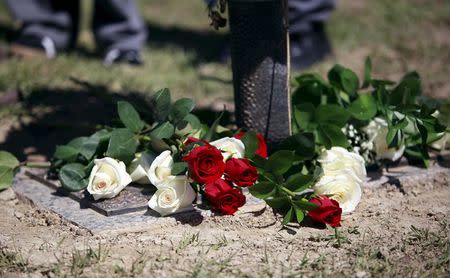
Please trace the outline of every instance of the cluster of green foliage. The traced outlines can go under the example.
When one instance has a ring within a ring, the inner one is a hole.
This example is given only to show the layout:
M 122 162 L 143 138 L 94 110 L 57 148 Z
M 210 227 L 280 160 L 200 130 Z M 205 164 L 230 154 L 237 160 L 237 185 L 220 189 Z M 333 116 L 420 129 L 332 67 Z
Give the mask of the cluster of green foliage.
M 276 147 L 276 151 L 265 161 L 256 157 L 251 160 L 258 167 L 259 183 L 249 188 L 252 195 L 265 200 L 267 204 L 284 215 L 283 224 L 293 221 L 301 222 L 308 211 L 317 207 L 308 201 L 313 195 L 311 188 L 321 175 L 322 171 L 316 160 L 317 156 L 323 148 L 329 149 L 334 146 L 340 146 L 348 149 L 352 147 L 348 138 L 343 129 L 348 123 L 360 130 L 376 117 L 384 118 L 387 122 L 389 131 L 386 140 L 390 147 L 396 147 L 406 143 L 406 156 L 411 160 L 419 160 L 427 166 L 429 157 L 427 144 L 439 138 L 446 129 L 433 114 L 440 106 L 437 101 L 421 96 L 421 84 L 419 75 L 415 72 L 407 73 L 398 84 L 388 80 L 380 80 L 371 78 L 371 61 L 366 59 L 364 78 L 362 85 L 356 74 L 351 70 L 339 65 L 334 66 L 328 73 L 328 82 L 316 74 L 304 74 L 296 78 L 297 85 L 292 97 L 293 111 L 293 135 L 282 142 Z M 250 142 L 243 141 L 247 146 Z
M 422 161 L 424 165 L 429 165 L 428 144 L 438 139 L 446 131 L 446 127 L 432 114 L 439 108 L 439 102 L 421 95 L 421 80 L 417 72 L 411 72 L 405 75 L 398 84 L 389 80 L 380 80 L 371 78 L 371 63 L 369 57 L 365 64 L 364 80 L 361 84 L 356 74 L 351 70 L 340 65 L 335 65 L 328 73 L 328 82 L 316 74 L 303 74 L 296 78 L 297 84 L 292 97 L 294 133 L 303 132 L 310 132 L 314 134 L 316 144 L 328 148 L 334 146 L 351 147 L 347 136 L 343 131 L 344 125 L 351 124 L 359 130 L 376 117 L 380 117 L 386 120 L 389 129 L 386 140 L 389 147 L 397 147 L 404 143 L 407 147 L 405 154 L 410 161 Z
M 56 172 L 64 189 L 71 191 L 79 191 L 85 189 L 88 184 L 88 178 L 96 158 L 110 157 L 122 161 L 127 165 L 134 159 L 137 152 L 148 151 L 160 152 L 167 149 L 171 150 L 171 146 L 181 142 L 174 142 L 178 138 L 190 133 L 204 129 L 197 117 L 191 113 L 195 105 L 191 99 L 183 98 L 172 103 L 168 89 L 162 89 L 155 94 L 153 100 L 154 111 L 154 123 L 150 125 L 142 120 L 139 114 L 130 103 L 123 101 L 117 102 L 118 115 L 121 123 L 116 127 L 106 127 L 87 137 L 79 137 L 72 140 L 66 145 L 57 146 L 52 163 L 52 171 Z
M 253 132 L 248 132 L 242 139 L 246 149 L 246 158 L 250 159 L 257 168 L 259 176 L 258 183 L 249 188 L 250 193 L 254 196 L 264 200 L 270 206 L 284 215 L 283 225 L 293 221 L 302 222 L 308 211 L 317 208 L 317 205 L 309 202 L 313 192 L 310 189 L 321 175 L 322 171 L 320 167 L 315 160 L 317 156 L 314 134 L 307 132 L 299 132 L 281 142 L 267 159 L 254 155 L 256 136 Z

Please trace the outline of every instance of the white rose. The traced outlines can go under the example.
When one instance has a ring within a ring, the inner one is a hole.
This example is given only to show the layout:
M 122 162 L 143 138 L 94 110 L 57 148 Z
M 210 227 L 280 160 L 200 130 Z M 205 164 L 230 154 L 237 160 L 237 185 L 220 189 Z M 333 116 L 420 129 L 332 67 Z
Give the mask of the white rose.
M 342 209 L 343 214 L 347 214 L 353 211 L 361 200 L 362 191 L 361 189 L 360 182 L 352 175 L 348 172 L 343 171 L 339 174 L 335 175 L 325 175 L 315 184 L 314 189 L 315 193 L 319 195 L 329 195 L 331 199 L 333 199 L 337 201 Z
M 388 124 L 384 119 L 380 118 L 376 118 L 370 122 L 364 129 L 369 137 L 369 141 L 373 143 L 374 147 L 374 152 L 375 150 L 377 160 L 384 159 L 388 159 L 392 161 L 395 161 L 401 158 L 405 149 L 405 145 L 403 144 L 398 148 L 389 148 L 386 139 L 388 131 Z
M 230 158 L 243 158 L 245 154 L 245 147 L 242 141 L 238 139 L 230 137 L 225 137 L 218 140 L 211 142 L 210 144 L 214 146 L 218 149 L 222 151 L 222 154 L 224 158 L 224 162 Z
M 149 178 L 148 177 L 148 172 L 150 168 L 151 164 L 154 161 L 155 157 L 147 153 L 138 153 L 140 154 L 136 154 L 136 157 L 129 165 L 127 170 L 131 177 L 133 182 L 135 182 L 139 184 L 149 184 L 150 182 Z
M 445 132 L 445 134 L 438 134 L 439 136 L 441 135 L 443 136 L 439 139 L 431 143 L 431 147 L 432 147 L 438 150 L 443 151 L 447 149 L 450 145 L 450 134 L 449 132 Z
M 102 159 L 95 159 L 95 164 L 90 174 L 88 187 L 87 188 L 88 191 L 93 197 L 96 200 L 104 198 L 112 198 L 119 194 L 121 190 L 127 186 L 132 180 L 130 176 L 126 171 L 126 167 L 124 163 L 109 157 L 106 157 Z
M 329 150 L 326 150 L 321 153 L 318 160 L 321 164 L 324 174 L 325 175 L 334 175 L 338 174 L 344 170 L 347 170 L 353 173 L 361 182 L 365 180 L 367 175 L 365 165 L 364 159 L 358 154 L 348 151 L 344 148 L 340 147 L 333 147 Z
M 175 178 L 171 173 L 173 165 L 173 159 L 171 156 L 171 151 L 167 150 L 156 157 L 152 163 L 148 172 L 148 177 L 150 181 L 154 186 L 158 187 L 159 185 L 164 183 L 171 179 Z
M 148 202 L 148 206 L 159 213 L 163 216 L 179 212 L 190 210 L 193 208 L 192 203 L 197 195 L 189 183 L 187 176 L 177 176 L 172 179 L 166 181 L 167 182 L 159 186 L 158 189 Z

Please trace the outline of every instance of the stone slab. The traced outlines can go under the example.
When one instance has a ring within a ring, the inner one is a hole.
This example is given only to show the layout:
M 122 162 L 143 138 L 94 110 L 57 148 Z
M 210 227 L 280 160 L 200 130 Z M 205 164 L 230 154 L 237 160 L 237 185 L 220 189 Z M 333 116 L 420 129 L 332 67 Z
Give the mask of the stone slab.
M 80 202 L 82 195 L 76 194 L 62 194 L 57 185 L 42 178 L 42 172 L 38 175 L 34 171 L 34 178 L 30 178 L 31 170 L 24 168 L 16 175 L 13 185 L 13 189 L 19 198 L 30 202 L 39 207 L 53 211 L 66 220 L 95 234 L 107 232 L 116 233 L 146 230 L 164 226 L 165 223 L 178 222 L 194 225 L 199 223 L 205 218 L 214 215 L 208 210 L 204 210 L 197 207 L 194 210 L 177 214 L 167 217 L 161 217 L 146 206 L 147 198 L 145 202 L 145 209 L 138 211 L 129 211 L 125 213 L 111 213 L 107 216 Z M 401 164 L 394 168 L 368 173 L 368 180 L 363 186 L 371 190 L 384 186 L 394 186 L 406 194 L 414 193 L 414 187 L 418 184 L 432 183 L 438 179 L 448 183 L 450 179 L 449 156 L 447 155 L 432 161 L 431 167 L 427 169 Z M 246 193 L 247 201 L 246 205 L 240 209 L 239 213 L 259 212 L 265 208 L 265 203 Z M 144 195 L 149 199 L 152 195 Z
M 190 211 L 180 213 L 165 217 L 160 217 L 158 213 L 150 209 L 146 205 L 144 210 L 118 214 L 113 213 L 107 216 L 83 204 L 80 200 L 80 195 L 63 193 L 59 189 L 54 182 L 50 182 L 42 179 L 30 178 L 30 174 L 35 171 L 23 167 L 15 177 L 12 187 L 18 198 L 31 203 L 38 207 L 52 211 L 60 215 L 63 219 L 89 231 L 93 234 L 97 234 L 106 232 L 111 233 L 115 233 L 146 230 L 161 226 L 166 223 L 175 222 L 187 223 L 192 225 L 201 222 L 203 218 L 212 216 L 211 211 L 202 209 L 196 207 Z M 257 199 L 246 193 L 247 201 L 245 206 L 240 209 L 240 213 L 247 213 L 260 211 L 265 208 L 265 203 L 261 200 Z M 35 173 L 34 176 L 40 176 Z M 151 194 L 146 196 L 150 198 Z
M 48 180 L 46 174 L 46 169 L 29 169 L 24 172 L 26 176 L 43 184 L 57 191 L 60 195 L 68 197 L 80 203 L 81 208 L 82 207 L 90 208 L 106 216 L 119 215 L 139 211 L 146 211 L 148 201 L 156 190 L 152 187 L 136 186 L 132 185 L 128 186 L 123 190 L 114 198 L 95 201 L 90 194 L 84 191 L 80 192 L 67 192 L 63 190 L 59 181 L 57 180 Z

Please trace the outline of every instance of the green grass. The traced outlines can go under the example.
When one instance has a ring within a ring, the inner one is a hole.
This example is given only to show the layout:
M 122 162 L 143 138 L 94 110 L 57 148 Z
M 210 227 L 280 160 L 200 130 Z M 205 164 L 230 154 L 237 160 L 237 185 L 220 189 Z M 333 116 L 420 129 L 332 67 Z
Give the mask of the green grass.
M 89 29 L 90 1 L 83 1 L 84 12 L 83 29 L 79 42 L 80 50 L 69 54 L 64 54 L 53 60 L 19 60 L 11 59 L 0 64 L 0 90 L 18 86 L 26 92 L 32 92 L 35 87 L 68 88 L 76 86 L 68 80 L 72 76 L 97 84 L 105 84 L 114 92 L 138 91 L 148 94 L 162 87 L 170 87 L 177 96 L 189 96 L 201 101 L 212 101 L 218 98 L 224 98 L 230 100 L 232 96 L 231 75 L 229 67 L 207 59 L 219 50 L 224 41 L 223 32 L 216 32 L 211 29 L 202 1 L 139 1 L 140 12 L 150 27 L 149 35 L 150 39 L 143 52 L 147 64 L 141 68 L 118 67 L 106 68 L 102 65 L 100 59 L 93 57 L 94 45 Z M 450 23 L 450 3 L 446 1 L 401 0 L 397 1 L 382 0 L 357 3 L 346 0 L 338 3 L 338 7 L 331 19 L 328 27 L 336 52 L 336 58 L 313 68 L 322 72 L 336 61 L 357 68 L 361 67 L 364 56 L 352 55 L 348 52 L 366 49 L 365 53 L 374 57 L 375 74 L 387 77 L 396 76 L 405 70 L 415 67 L 426 77 L 425 83 L 433 88 L 447 82 L 445 77 L 450 75 L 450 71 L 446 65 L 449 61 L 449 45 L 432 36 L 438 36 L 441 31 L 444 38 Z M 0 21 L 9 28 L 15 28 L 3 6 L 0 9 Z M 7 44 L 4 32 L 0 36 L 2 45 Z
M 53 60 L 38 59 L 30 60 L 7 59 L 0 62 L 0 96 L 7 90 L 19 88 L 26 100 L 15 106 L 0 107 L 0 127 L 6 126 L 0 135 L 0 146 L 9 150 L 22 157 L 19 145 L 11 146 L 18 140 L 29 142 L 28 135 L 16 134 L 17 138 L 8 134 L 10 123 L 22 116 L 26 116 L 26 122 L 37 122 L 40 128 L 56 128 L 64 119 L 58 118 L 58 124 L 53 123 L 56 109 L 61 115 L 66 110 L 74 110 L 74 106 L 90 103 L 93 89 L 71 81 L 71 77 L 85 81 L 101 91 L 99 106 L 108 95 L 117 94 L 126 96 L 132 94 L 145 98 L 164 86 L 170 88 L 174 98 L 191 97 L 202 107 L 214 106 L 214 110 L 221 109 L 223 103 L 230 103 L 233 99 L 231 66 L 219 63 L 216 58 L 226 41 L 226 29 L 218 32 L 210 28 L 207 13 L 202 1 L 182 1 L 170 0 L 138 1 L 139 9 L 149 29 L 149 40 L 143 50 L 145 66 L 138 68 L 123 66 L 105 67 L 96 52 L 92 35 L 89 30 L 91 9 L 89 0 L 83 0 L 82 29 L 76 50 L 69 53 L 63 53 Z M 316 65 L 310 70 L 325 75 L 333 64 L 339 63 L 349 67 L 361 75 L 365 56 L 372 56 L 374 77 L 398 80 L 407 71 L 416 69 L 422 76 L 425 94 L 447 99 L 450 95 L 450 69 L 448 65 L 450 61 L 450 2 L 445 0 L 428 1 L 424 0 L 405 0 L 391 1 L 387 0 L 367 1 L 341 0 L 327 26 L 334 50 L 334 56 Z M 18 27 L 11 19 L 3 4 L 0 2 L 0 46 L 6 46 Z M 81 120 L 66 120 L 65 125 L 84 125 Z M 61 140 L 47 141 L 53 145 L 65 143 Z M 29 130 L 29 123 L 21 127 L 22 132 Z M 105 107 L 114 107 L 114 102 L 104 103 Z M 52 153 L 51 146 L 43 152 L 47 155 Z M 105 123 L 94 118 L 93 124 Z M 8 142 L 2 146 L 2 140 Z M 64 101 L 67 97 L 71 102 Z

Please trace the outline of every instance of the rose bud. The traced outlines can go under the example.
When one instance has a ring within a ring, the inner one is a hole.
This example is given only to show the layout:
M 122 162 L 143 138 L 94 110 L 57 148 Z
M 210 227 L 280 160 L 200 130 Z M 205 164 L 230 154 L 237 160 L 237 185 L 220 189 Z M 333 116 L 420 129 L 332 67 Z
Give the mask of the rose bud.
M 253 185 L 257 182 L 258 176 L 257 169 L 251 164 L 249 160 L 245 159 L 239 159 L 231 158 L 226 162 L 225 171 L 225 179 L 230 182 L 232 182 L 236 185 L 242 187 L 248 187 Z
M 96 201 L 103 198 L 112 198 L 119 194 L 128 184 L 132 182 L 130 175 L 126 171 L 126 166 L 122 161 L 118 161 L 110 157 L 106 157 L 101 159 L 95 159 L 95 164 L 90 174 L 87 190 L 93 197 Z
M 256 150 L 255 154 L 258 155 L 263 158 L 267 158 L 268 154 L 267 153 L 267 145 L 263 136 L 261 133 L 257 133 L 256 136 L 258 140 L 259 145 L 257 150 Z M 240 139 L 245 135 L 245 132 L 240 132 L 234 135 L 235 138 Z
M 245 204 L 246 198 L 238 189 L 234 188 L 226 181 L 222 179 L 219 179 L 214 182 L 206 184 L 204 190 L 206 198 L 210 201 L 212 210 L 221 213 L 225 215 L 233 215 L 239 208 Z
M 209 145 L 205 145 L 196 147 L 189 152 L 190 153 L 182 158 L 188 163 L 188 168 L 190 176 L 193 180 L 199 183 L 208 183 L 213 182 L 218 179 L 224 174 L 225 164 L 223 160 L 222 153 L 218 149 L 213 146 Z
M 309 211 L 308 215 L 314 221 L 330 225 L 332 227 L 336 227 L 340 226 L 341 217 L 342 213 L 342 209 L 339 206 L 338 202 L 325 196 L 320 196 L 310 200 L 310 202 L 319 205 L 319 207 L 313 210 Z

